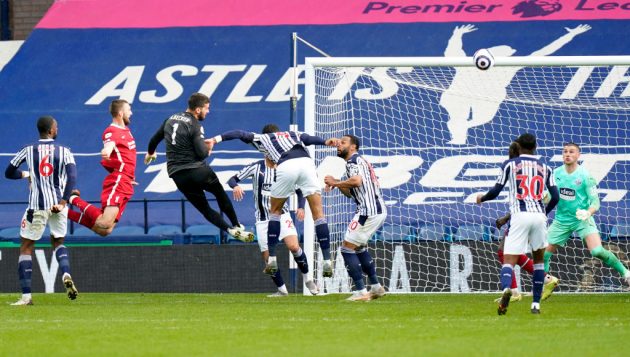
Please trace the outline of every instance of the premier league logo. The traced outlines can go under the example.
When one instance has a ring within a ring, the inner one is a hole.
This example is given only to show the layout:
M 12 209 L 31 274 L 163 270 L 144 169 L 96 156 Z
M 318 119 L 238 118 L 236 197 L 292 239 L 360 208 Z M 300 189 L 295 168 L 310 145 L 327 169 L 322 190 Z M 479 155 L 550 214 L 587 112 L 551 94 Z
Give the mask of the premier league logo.
M 548 1 L 540 0 L 530 0 L 526 1 L 522 1 L 513 7 L 513 15 L 520 14 L 520 18 L 527 18 L 541 16 L 546 16 L 561 10 L 562 6 L 558 0 L 552 0 Z

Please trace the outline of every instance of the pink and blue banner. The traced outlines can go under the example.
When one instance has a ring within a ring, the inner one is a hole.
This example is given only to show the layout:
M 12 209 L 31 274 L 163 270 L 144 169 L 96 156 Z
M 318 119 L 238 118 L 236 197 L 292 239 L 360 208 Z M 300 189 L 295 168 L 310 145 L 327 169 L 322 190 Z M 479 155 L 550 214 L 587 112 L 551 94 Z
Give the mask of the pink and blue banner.
M 87 199 L 98 199 L 105 171 L 99 166 L 100 135 L 111 120 L 107 108 L 112 99 L 124 98 L 131 102 L 134 113 L 131 126 L 140 152 L 146 149 L 149 139 L 164 119 L 174 112 L 185 110 L 188 95 L 200 90 L 212 97 L 211 113 L 203 124 L 207 136 L 236 128 L 258 132 L 267 122 L 276 122 L 287 128 L 289 124 L 289 39 L 293 31 L 333 56 L 443 56 L 455 28 L 463 24 L 474 24 L 476 31 L 466 35 L 461 48 L 468 56 L 480 48 L 506 44 L 517 50 L 516 55 L 528 55 L 553 42 L 583 23 L 591 27 L 555 51 L 553 55 L 630 55 L 630 3 L 619 1 L 574 0 L 564 1 L 387 0 L 379 1 L 356 0 L 242 1 L 197 0 L 177 1 L 139 0 L 58 0 L 51 8 L 11 62 L 0 73 L 0 119 L 5 129 L 0 134 L 0 163 L 6 167 L 12 155 L 24 145 L 37 139 L 35 124 L 37 117 L 48 114 L 56 117 L 60 124 L 59 140 L 71 147 L 77 156 L 80 188 Z M 167 176 L 163 156 L 155 166 L 138 165 L 136 198 L 181 198 Z M 224 182 L 245 164 L 260 158 L 259 154 L 240 143 L 226 143 L 208 160 Z M 613 165 L 602 182 L 605 188 L 626 190 L 616 201 L 603 204 L 616 216 L 628 216 L 627 173 Z M 607 151 L 612 155 L 628 156 L 629 138 L 615 135 L 610 139 L 577 129 L 578 140 L 598 139 L 598 145 L 615 147 Z M 449 192 L 450 187 L 429 188 L 416 183 L 434 169 L 434 161 L 451 152 L 445 149 L 439 158 L 424 158 L 408 180 L 419 191 Z M 0 201 L 25 201 L 27 193 L 25 183 L 3 180 Z M 498 133 L 471 146 L 495 147 L 500 154 L 513 137 Z M 236 206 L 246 224 L 253 224 L 251 195 Z M 152 208 L 151 222 L 174 223 L 175 215 Z M 450 138 L 441 135 L 427 135 L 426 146 L 446 147 Z M 22 215 L 7 212 L 0 221 L 0 227 L 13 226 Z M 127 223 L 142 223 L 141 208 L 123 216 Z M 303 45 L 299 50 L 299 63 L 304 63 L 304 57 L 319 55 Z M 462 199 L 448 205 L 469 213 L 470 205 Z M 624 97 L 627 81 L 621 81 L 611 95 Z M 406 197 L 394 197 L 396 189 L 384 192 L 402 208 Z M 441 205 L 426 205 L 427 215 L 435 216 Z M 203 219 L 199 214 L 188 218 L 188 224 L 201 223 Z M 303 128 L 303 101 L 301 97 L 298 119 Z M 485 216 L 481 211 L 467 218 L 475 221 Z M 304 93 L 302 71 L 298 93 Z M 561 142 L 550 142 L 546 146 L 560 146 Z

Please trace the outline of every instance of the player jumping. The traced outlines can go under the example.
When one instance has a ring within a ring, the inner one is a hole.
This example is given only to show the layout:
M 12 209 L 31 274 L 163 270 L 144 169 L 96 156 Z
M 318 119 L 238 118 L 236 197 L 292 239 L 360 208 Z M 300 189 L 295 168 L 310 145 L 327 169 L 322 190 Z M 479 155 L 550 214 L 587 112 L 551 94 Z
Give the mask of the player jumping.
M 322 271 L 324 277 L 332 277 L 333 273 L 330 251 L 329 230 L 322 206 L 321 195 L 315 165 L 304 145 L 324 145 L 336 147 L 338 142 L 337 138 L 324 139 L 297 131 L 281 132 L 276 124 L 268 124 L 263 129 L 262 135 L 240 130 L 229 131 L 206 141 L 212 146 L 222 141 L 238 139 L 246 143 L 251 144 L 268 157 L 276 164 L 276 178 L 271 187 L 270 212 L 268 231 L 269 259 L 266 270 L 270 272 L 277 272 L 277 265 L 275 249 L 279 238 L 281 226 L 280 221 L 283 207 L 287 199 L 296 189 L 300 189 L 308 201 L 315 225 L 316 234 L 324 260 Z
M 85 226 L 103 237 L 110 234 L 122 215 L 128 202 L 133 195 L 135 182 L 136 153 L 136 143 L 128 127 L 132 113 L 130 104 L 126 100 L 118 99 L 111 102 L 109 109 L 112 116 L 112 123 L 104 131 L 102 136 L 103 146 L 101 153 L 101 165 L 110 173 L 104 178 L 101 196 L 101 208 L 97 208 L 80 198 L 78 190 L 74 190 L 69 202 L 80 210 L 79 211 L 69 210 L 68 215 L 69 219 Z
M 276 175 L 275 164 L 266 156 L 265 159 L 246 166 L 228 180 L 228 184 L 233 190 L 233 196 L 236 201 L 243 200 L 244 190 L 237 184 L 247 178 L 252 178 L 254 198 L 256 223 L 256 231 L 258 242 L 265 264 L 267 264 L 269 255 L 267 233 L 269 220 L 270 194 L 270 189 Z M 312 295 L 319 294 L 319 289 L 313 280 L 309 280 L 307 275 L 309 271 L 308 263 L 306 255 L 299 245 L 297 231 L 286 204 L 283 208 L 280 222 L 281 226 L 279 240 L 283 240 L 293 257 L 302 274 L 306 286 Z M 289 295 L 287 289 L 279 269 L 275 272 L 264 272 L 269 273 L 278 290 L 268 297 L 281 297 Z M 298 200 L 297 219 L 304 220 L 304 198 L 300 190 L 297 190 Z

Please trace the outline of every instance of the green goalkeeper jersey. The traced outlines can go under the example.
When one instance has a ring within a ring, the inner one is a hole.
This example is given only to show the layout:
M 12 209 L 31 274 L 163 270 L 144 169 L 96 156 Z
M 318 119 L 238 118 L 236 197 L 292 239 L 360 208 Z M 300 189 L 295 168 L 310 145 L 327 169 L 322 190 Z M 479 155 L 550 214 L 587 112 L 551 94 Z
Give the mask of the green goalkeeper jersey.
M 556 208 L 555 220 L 564 223 L 569 223 L 577 221 L 576 212 L 579 209 L 586 209 L 592 207 L 598 210 L 600 205 L 599 199 L 597 192 L 596 181 L 587 170 L 580 166 L 570 175 L 565 169 L 564 165 L 554 170 L 554 178 L 560 193 L 560 200 Z

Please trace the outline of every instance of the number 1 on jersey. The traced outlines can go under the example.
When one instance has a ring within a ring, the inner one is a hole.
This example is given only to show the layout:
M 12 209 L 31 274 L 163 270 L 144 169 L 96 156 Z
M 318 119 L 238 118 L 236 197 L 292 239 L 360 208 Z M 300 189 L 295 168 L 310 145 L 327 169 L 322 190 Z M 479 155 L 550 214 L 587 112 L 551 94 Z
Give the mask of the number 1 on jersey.
M 175 123 L 173 126 L 173 130 L 171 139 L 172 141 L 172 145 L 176 145 L 176 140 L 177 128 L 178 130 L 179 123 Z

